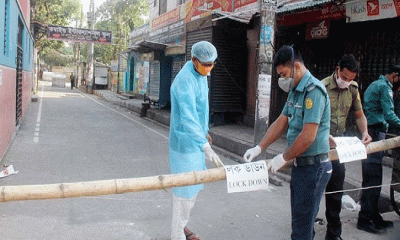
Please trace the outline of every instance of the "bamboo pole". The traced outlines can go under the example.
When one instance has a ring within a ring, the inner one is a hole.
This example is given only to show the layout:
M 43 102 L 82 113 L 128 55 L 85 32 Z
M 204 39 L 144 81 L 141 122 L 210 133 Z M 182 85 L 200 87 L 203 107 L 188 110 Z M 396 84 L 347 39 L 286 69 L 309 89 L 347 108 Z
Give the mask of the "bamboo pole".
M 177 174 L 163 175 L 139 178 L 119 179 L 94 181 L 70 183 L 63 183 L 39 185 L 5 186 L 0 187 L 0 202 L 34 200 L 46 199 L 69 198 L 85 196 L 92 196 L 116 194 L 164 189 L 183 186 L 193 185 L 203 183 L 215 182 L 226 179 L 225 169 L 221 167 L 206 170 Z M 367 154 L 400 147 L 400 136 L 394 138 L 370 143 L 367 148 Z M 336 150 L 331 150 L 329 154 L 331 160 L 337 160 L 338 156 Z

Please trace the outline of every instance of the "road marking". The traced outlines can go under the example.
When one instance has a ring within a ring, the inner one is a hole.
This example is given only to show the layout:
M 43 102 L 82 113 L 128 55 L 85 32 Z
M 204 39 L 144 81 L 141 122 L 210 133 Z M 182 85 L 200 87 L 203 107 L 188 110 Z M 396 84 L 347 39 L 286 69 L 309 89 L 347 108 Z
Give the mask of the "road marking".
M 134 122 L 160 136 L 167 140 L 170 138 L 157 131 L 143 124 L 128 116 L 113 109 L 107 106 L 91 97 L 85 95 L 80 92 L 81 95 L 88 98 L 92 100 L 98 104 L 120 115 Z
M 41 94 L 39 98 L 40 98 L 39 103 L 38 113 L 36 122 L 36 126 L 34 135 L 33 142 L 38 143 L 39 141 L 40 126 L 41 116 L 42 111 L 43 99 L 44 85 L 45 84 L 41 83 Z

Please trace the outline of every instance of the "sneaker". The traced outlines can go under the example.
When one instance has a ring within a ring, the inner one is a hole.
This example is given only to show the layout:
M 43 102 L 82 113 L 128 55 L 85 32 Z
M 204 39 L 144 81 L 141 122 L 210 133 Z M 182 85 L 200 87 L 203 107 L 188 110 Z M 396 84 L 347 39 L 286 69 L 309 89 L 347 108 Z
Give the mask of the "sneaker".
M 370 233 L 377 234 L 382 234 L 386 233 L 386 229 L 384 228 L 380 228 L 376 227 L 374 223 L 370 220 L 371 221 L 360 221 L 360 219 L 357 223 L 357 229 L 365 231 Z
M 380 229 L 393 228 L 393 223 L 392 221 L 388 221 L 383 220 L 375 222 L 374 223 L 376 228 Z

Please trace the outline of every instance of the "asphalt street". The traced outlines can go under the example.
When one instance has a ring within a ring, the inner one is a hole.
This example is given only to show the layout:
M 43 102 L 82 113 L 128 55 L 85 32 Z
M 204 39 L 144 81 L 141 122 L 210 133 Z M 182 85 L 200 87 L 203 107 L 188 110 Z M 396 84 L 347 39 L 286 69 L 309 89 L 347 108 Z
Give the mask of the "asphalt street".
M 105 101 L 95 96 L 66 88 L 55 88 L 48 82 L 41 82 L 38 94 L 39 102 L 32 102 L 2 163 L 12 165 L 20 173 L 0 179 L 0 185 L 47 184 L 125 178 L 134 178 L 164 174 L 169 174 L 168 151 L 168 128 L 155 122 L 141 118 L 136 114 Z M 172 189 L 102 196 L 65 199 L 23 201 L 2 203 L 0 213 L 1 239 L 138 239 L 169 240 L 172 208 Z M 268 239 L 290 239 L 290 207 L 289 186 L 286 182 L 281 186 L 271 186 L 271 191 L 264 191 L 228 194 L 225 181 L 207 184 L 198 197 L 188 226 L 204 240 L 243 239 L 255 240 Z M 395 228 L 390 230 L 386 235 L 378 236 L 361 232 L 355 228 L 357 212 L 343 210 L 343 218 L 346 224 L 344 230 L 347 239 L 399 239 L 399 220 L 397 215 L 388 212 L 385 216 L 395 221 Z M 316 224 L 316 239 L 324 239 L 325 226 Z M 225 165 L 237 164 L 237 161 L 221 156 Z M 319 215 L 323 216 L 323 208 Z M 209 168 L 213 164 L 207 163 Z

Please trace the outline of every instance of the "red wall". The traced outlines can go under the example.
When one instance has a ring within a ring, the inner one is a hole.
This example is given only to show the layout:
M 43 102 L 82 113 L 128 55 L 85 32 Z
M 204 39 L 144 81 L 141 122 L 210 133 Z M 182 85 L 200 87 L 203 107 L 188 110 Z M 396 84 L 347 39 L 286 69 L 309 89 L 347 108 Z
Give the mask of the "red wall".
M 16 73 L 15 69 L 4 67 L 0 67 L 2 71 L 2 83 L 0 87 L 0 159 L 3 155 L 14 133 L 15 127 L 15 118 L 16 112 L 15 114 L 16 104 Z
M 0 86 L 0 161 L 5 153 L 5 151 L 11 140 L 15 131 L 16 99 L 16 70 L 11 68 L 5 67 L 0 66 L 0 68 L 2 71 L 2 83 Z M 32 72 L 23 72 L 22 95 L 22 118 L 26 112 L 29 107 L 31 100 L 31 94 L 33 74 Z

